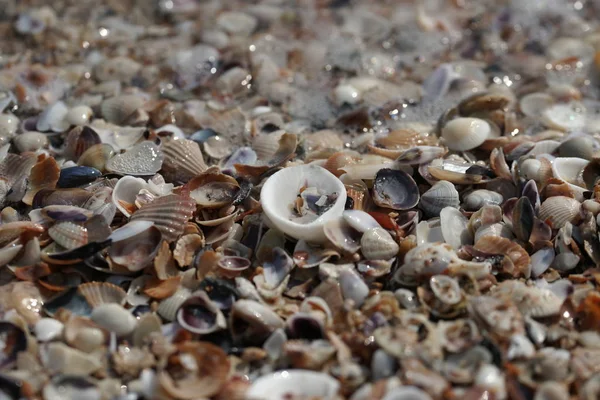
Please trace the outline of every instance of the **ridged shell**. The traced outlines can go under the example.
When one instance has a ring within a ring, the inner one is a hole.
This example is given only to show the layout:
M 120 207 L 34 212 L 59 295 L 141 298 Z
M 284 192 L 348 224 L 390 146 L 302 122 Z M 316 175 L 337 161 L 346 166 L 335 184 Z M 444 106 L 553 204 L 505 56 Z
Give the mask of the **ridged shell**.
M 371 228 L 364 233 L 361 239 L 361 250 L 366 259 L 373 260 L 387 260 L 396 256 L 399 250 L 399 246 L 385 229 L 381 228 Z
M 574 222 L 578 217 L 580 215 L 581 203 L 575 199 L 564 196 L 554 196 L 545 200 L 540 207 L 538 215 L 541 220 L 549 223 L 553 229 L 560 229 L 568 222 Z
M 114 284 L 107 282 L 90 282 L 79 285 L 78 292 L 85 298 L 89 305 L 93 308 L 102 304 L 111 303 L 115 303 L 123 305 L 128 294 L 120 287 Z
M 164 155 L 164 159 L 161 172 L 167 182 L 181 183 L 185 183 L 194 177 L 199 175 L 208 168 L 204 161 L 202 153 L 197 143 L 191 140 L 181 139 L 169 141 L 162 146 L 162 150 Z
M 143 106 L 145 102 L 140 96 L 134 95 L 120 95 L 104 100 L 101 106 L 101 113 L 105 120 L 111 123 L 122 125 L 135 111 Z
M 196 252 L 201 249 L 205 245 L 205 241 L 203 237 L 197 234 L 189 234 L 181 237 L 177 242 L 175 249 L 173 253 L 174 258 L 181 267 L 185 267 L 190 265 Z
M 514 276 L 520 276 L 527 275 L 526 272 L 530 262 L 530 257 L 526 250 L 517 243 L 508 239 L 498 236 L 484 236 L 478 240 L 475 244 L 474 248 L 479 251 L 490 254 L 502 254 L 510 258 L 515 267 L 515 271 L 504 271 L 510 273 Z
M 55 224 L 48 229 L 48 234 L 57 244 L 66 249 L 74 249 L 82 246 L 88 243 L 88 229 L 81 224 L 70 221 L 63 221 Z
M 165 240 L 171 242 L 177 239 L 183 232 L 185 224 L 192 216 L 196 208 L 195 201 L 188 196 L 173 194 L 160 197 L 147 204 L 144 205 L 132 215 L 131 221 L 140 220 L 145 220 L 154 222 L 155 226 L 161 231 Z
M 420 199 L 419 206 L 428 216 L 439 216 L 440 211 L 444 208 L 449 206 L 451 207 L 458 208 L 460 203 L 459 194 L 454 185 L 447 181 L 439 181 L 433 185 L 430 189 L 423 194 Z
M 177 312 L 180 307 L 192 294 L 190 290 L 184 287 L 180 287 L 174 294 L 167 298 L 161 301 L 157 309 L 157 313 L 163 318 L 168 321 L 174 321 L 177 316 Z

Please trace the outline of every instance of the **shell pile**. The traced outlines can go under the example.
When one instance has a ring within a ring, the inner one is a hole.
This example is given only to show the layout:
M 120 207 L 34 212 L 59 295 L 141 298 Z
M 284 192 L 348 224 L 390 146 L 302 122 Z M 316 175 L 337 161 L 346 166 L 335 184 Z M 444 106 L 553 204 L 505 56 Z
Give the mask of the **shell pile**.
M 276 0 L 237 1 L 213 0 L 0 0 L 0 399 L 60 400 L 255 400 L 600 399 L 600 2 L 592 0 L 422 0 L 418 1 Z

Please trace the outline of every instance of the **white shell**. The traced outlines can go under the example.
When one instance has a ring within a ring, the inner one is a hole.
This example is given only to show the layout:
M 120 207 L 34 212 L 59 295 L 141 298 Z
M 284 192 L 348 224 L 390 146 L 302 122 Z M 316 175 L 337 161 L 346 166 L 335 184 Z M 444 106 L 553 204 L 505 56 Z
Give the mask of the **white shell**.
M 283 169 L 268 178 L 262 187 L 260 199 L 264 212 L 271 222 L 281 231 L 292 237 L 314 243 L 321 243 L 327 241 L 323 229 L 325 222 L 342 216 L 347 196 L 345 187 L 339 179 L 324 168 L 314 165 L 301 165 Z M 290 211 L 289 207 L 293 204 L 300 189 L 306 184 L 310 187 L 315 187 L 328 193 L 337 193 L 337 199 L 331 208 L 314 221 L 306 224 L 297 223 L 290 220 Z
M 521 110 L 525 115 L 530 117 L 539 118 L 543 115 L 544 111 L 554 105 L 555 102 L 553 97 L 547 93 L 539 92 L 535 92 L 526 95 L 521 98 L 519 104 Z
M 424 391 L 414 386 L 400 386 L 388 391 L 382 400 L 432 400 L 431 396 Z
M 552 170 L 554 177 L 559 179 L 567 183 L 573 193 L 579 201 L 583 201 L 583 194 L 586 190 L 582 177 L 583 169 L 588 165 L 589 161 L 585 159 L 573 157 L 559 157 L 554 160 L 552 164 Z
M 62 334 L 64 326 L 61 322 L 53 318 L 42 318 L 35 324 L 34 331 L 37 340 L 43 342 L 50 341 L 54 339 L 59 338 Z
M 371 228 L 364 233 L 361 239 L 361 250 L 366 259 L 373 260 L 387 260 L 396 256 L 399 249 L 398 245 L 391 236 L 388 231 L 380 227 L 375 228 Z
M 473 243 L 473 236 L 468 228 L 468 220 L 458 209 L 451 207 L 446 207 L 440 211 L 440 221 L 442 234 L 446 243 L 450 244 L 455 250 L 465 245 Z
M 457 118 L 448 122 L 443 128 L 441 133 L 446 145 L 450 150 L 459 151 L 465 151 L 473 149 L 479 146 L 488 138 L 492 131 L 492 129 L 488 122 L 484 120 L 476 118 Z
M 553 229 L 560 229 L 568 222 L 572 222 L 580 213 L 581 204 L 575 199 L 563 196 L 554 196 L 547 199 L 541 204 L 538 215 L 542 221 L 550 220 Z
M 582 104 L 575 102 L 565 104 L 563 103 L 554 105 L 548 108 L 544 111 L 541 119 L 544 124 L 550 128 L 558 129 L 563 131 L 567 131 L 580 129 L 585 126 L 586 115 L 584 106 Z
M 120 204 L 121 201 L 131 204 L 135 204 L 136 197 L 141 190 L 147 188 L 148 185 L 144 179 L 132 177 L 133 176 L 125 176 L 119 179 L 112 192 L 112 200 L 114 204 L 126 217 L 130 217 L 131 215 L 127 209 Z
M 16 136 L 13 140 L 15 147 L 21 152 L 34 152 L 42 148 L 47 145 L 48 141 L 47 136 L 41 133 L 37 132 L 26 132 Z
M 217 19 L 217 25 L 226 32 L 237 35 L 246 36 L 250 35 L 254 30 L 258 23 L 257 19 L 253 16 L 240 12 L 230 11 L 221 13 Z
M 85 105 L 80 105 L 74 107 L 70 109 L 66 115 L 66 120 L 69 125 L 76 125 L 74 126 L 84 125 L 88 123 L 93 115 L 93 111 L 89 106 Z
M 359 274 L 352 268 L 343 268 L 339 275 L 340 285 L 342 293 L 345 299 L 352 299 L 357 307 L 360 307 L 369 294 L 369 288 Z
M 102 367 L 102 360 L 98 357 L 94 355 L 88 354 L 70 347 L 61 342 L 52 342 L 47 345 L 46 351 L 42 358 L 46 367 L 49 372 L 67 375 L 84 376 L 88 375 L 98 370 Z
M 364 211 L 360 210 L 345 210 L 343 213 L 343 217 L 346 222 L 354 229 L 359 232 L 363 233 L 372 228 L 380 227 L 380 224 L 370 215 Z
M 0 137 L 10 137 L 15 134 L 19 126 L 20 120 L 15 116 L 11 114 L 0 114 Z
M 339 382 L 327 374 L 306 370 L 285 370 L 262 376 L 255 381 L 250 387 L 246 395 L 246 400 L 284 400 L 291 397 L 289 396 L 305 398 L 319 398 L 325 400 L 332 400 L 336 399 L 339 388 Z
M 460 203 L 459 194 L 454 185 L 450 182 L 442 180 L 442 181 L 437 182 L 420 197 L 419 207 L 428 215 L 437 217 L 442 209 L 448 206 L 458 208 Z
M 115 303 L 109 303 L 105 304 L 101 304 L 94 309 L 91 314 L 91 319 L 101 327 L 111 332 L 114 332 L 119 337 L 125 336 L 133 332 L 137 323 L 137 319 L 127 310 L 121 306 Z
M 57 132 L 63 132 L 69 128 L 69 124 L 66 120 L 68 109 L 64 102 L 58 101 L 45 109 L 39 117 L 36 124 L 36 130 L 44 132 L 50 131 Z
M 163 152 L 159 149 L 157 145 L 149 141 L 144 141 L 130 149 L 124 153 L 116 155 L 107 161 L 106 165 L 106 169 L 113 172 L 125 175 L 155 175 L 161 168 L 164 157 Z

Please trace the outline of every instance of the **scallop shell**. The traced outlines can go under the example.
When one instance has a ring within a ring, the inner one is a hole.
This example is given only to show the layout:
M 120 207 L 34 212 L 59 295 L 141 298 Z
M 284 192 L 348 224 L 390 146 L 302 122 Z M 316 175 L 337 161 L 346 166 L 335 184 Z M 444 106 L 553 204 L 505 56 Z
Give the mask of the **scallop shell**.
M 538 215 L 541 220 L 547 222 L 554 229 L 560 229 L 568 222 L 574 223 L 580 214 L 581 203 L 575 199 L 563 196 L 554 196 L 547 199 L 541 204 Z
M 441 210 L 446 207 L 451 207 L 458 208 L 460 203 L 459 194 L 454 185 L 447 181 L 441 181 L 437 182 L 426 192 L 420 198 L 419 206 L 428 216 L 438 216 Z
M 57 163 L 53 157 L 48 157 L 43 160 L 35 164 L 31 170 L 28 183 L 28 189 L 22 200 L 25 204 L 31 205 L 37 192 L 43 189 L 55 189 L 60 176 L 60 169 Z
M 208 167 L 204 161 L 202 153 L 197 143 L 191 140 L 181 139 L 169 141 L 162 146 L 162 151 L 164 154 L 164 160 L 161 173 L 167 181 L 177 183 L 185 183 L 204 172 Z
M 106 170 L 124 175 L 154 175 L 160 170 L 163 163 L 164 155 L 155 143 L 148 141 L 143 141 L 125 152 L 114 156 L 106 162 Z
M 48 229 L 48 234 L 57 244 L 66 249 L 74 249 L 82 246 L 88 243 L 88 229 L 82 224 L 70 221 L 60 221 Z
M 157 198 L 151 202 L 144 205 L 131 216 L 131 221 L 141 220 L 154 222 L 155 226 L 161 231 L 165 240 L 172 242 L 178 238 L 183 232 L 185 224 L 192 216 L 196 208 L 194 200 L 187 196 L 173 194 Z
M 124 125 L 125 121 L 138 109 L 142 108 L 146 100 L 137 95 L 127 94 L 117 96 L 104 100 L 101 105 L 101 113 L 106 121 L 119 125 Z
M 492 133 L 492 129 L 489 123 L 484 120 L 476 118 L 457 118 L 448 122 L 443 128 L 441 133 L 442 137 L 445 141 L 445 145 L 451 150 L 458 151 L 464 151 L 471 150 L 481 145 Z
M 477 250 L 489 254 L 502 254 L 508 257 L 512 262 L 514 269 L 506 271 L 504 271 L 516 277 L 529 275 L 527 272 L 530 262 L 530 257 L 526 250 L 517 243 L 505 238 L 497 236 L 485 236 L 480 238 L 474 247 Z
M 88 282 L 90 283 L 85 283 L 78 286 L 78 291 L 86 300 L 91 307 L 94 308 L 102 304 L 113 303 L 124 305 L 127 295 L 127 293 L 120 287 L 111 283 L 105 282 Z

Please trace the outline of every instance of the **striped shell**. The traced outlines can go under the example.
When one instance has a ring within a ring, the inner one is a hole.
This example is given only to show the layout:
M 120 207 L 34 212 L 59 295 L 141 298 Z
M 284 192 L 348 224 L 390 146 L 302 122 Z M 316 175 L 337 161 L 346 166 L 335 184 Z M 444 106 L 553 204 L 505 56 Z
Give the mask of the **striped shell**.
M 188 196 L 173 194 L 160 197 L 151 202 L 144 205 L 132 215 L 131 221 L 140 220 L 145 220 L 154 222 L 155 226 L 161 231 L 165 240 L 172 242 L 178 238 L 183 232 L 185 224 L 192 216 L 196 208 L 195 201 Z
M 564 196 L 554 196 L 545 200 L 540 207 L 538 216 L 541 220 L 549 223 L 553 229 L 558 229 L 564 226 L 568 222 L 574 222 L 580 214 L 581 203 L 575 199 Z
M 102 304 L 111 303 L 116 303 L 122 305 L 124 305 L 127 294 L 122 288 L 114 284 L 107 282 L 90 282 L 88 283 L 80 284 L 77 291 L 84 297 L 89 305 L 93 308 Z
M 161 147 L 164 154 L 164 159 L 162 169 L 162 174 L 167 182 L 183 183 L 187 182 L 195 176 L 199 175 L 207 169 L 207 165 L 204 161 L 202 153 L 197 143 L 191 140 L 180 139 L 182 140 L 172 140 L 166 143 Z
M 70 221 L 63 221 L 55 224 L 49 228 L 48 233 L 53 240 L 62 247 L 66 249 L 72 249 L 80 247 L 88 243 L 88 229 L 81 224 Z
M 499 236 L 491 236 L 487 235 L 480 238 L 475 245 L 474 248 L 479 251 L 490 254 L 501 254 L 506 256 L 511 260 L 514 265 L 514 271 L 504 271 L 510 273 L 514 276 L 523 275 L 527 275 L 526 272 L 530 263 L 530 258 L 528 252 L 516 242 Z

